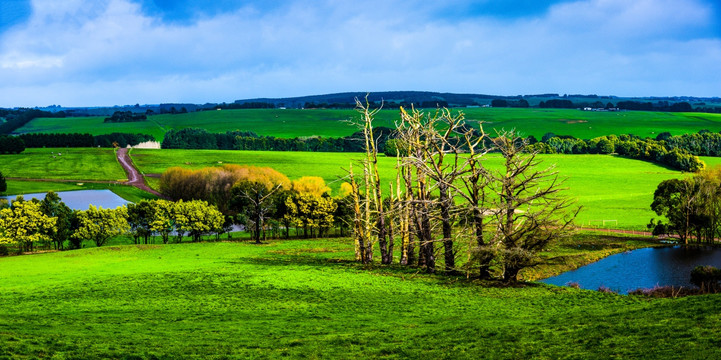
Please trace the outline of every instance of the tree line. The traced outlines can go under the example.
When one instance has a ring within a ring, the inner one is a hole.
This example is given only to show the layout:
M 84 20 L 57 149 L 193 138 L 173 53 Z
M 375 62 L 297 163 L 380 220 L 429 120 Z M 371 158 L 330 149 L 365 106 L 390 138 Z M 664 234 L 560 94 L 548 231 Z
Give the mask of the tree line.
M 172 200 L 203 200 L 217 207 L 225 217 L 225 225 L 242 224 L 256 242 L 272 237 L 290 237 L 290 228 L 295 228 L 297 234 L 307 237 L 319 237 L 328 235 L 331 229 L 338 228 L 343 235 L 349 210 L 345 198 L 346 191 L 336 198 L 330 197 L 330 190 L 321 177 L 305 177 L 292 181 L 281 173 L 271 168 L 235 165 L 225 165 L 221 167 L 214 167 L 192 170 L 177 167 L 166 170 L 160 177 L 160 192 Z
M 27 148 L 60 147 L 112 147 L 116 146 L 125 147 L 129 145 L 133 146 L 146 141 L 155 141 L 154 137 L 148 134 L 116 133 L 97 135 L 93 135 L 86 133 L 27 133 L 16 136 L 21 139 Z
M 251 131 L 231 131 L 223 133 L 209 133 L 206 129 L 196 128 L 188 128 L 179 130 L 172 129 L 166 133 L 161 146 L 165 149 L 199 149 L 232 150 L 284 151 L 342 152 L 363 152 L 363 139 L 362 132 L 357 132 L 349 136 L 340 138 L 305 137 L 287 138 L 278 138 L 271 136 L 261 136 Z M 376 139 L 381 150 L 384 149 L 386 141 L 391 138 L 394 130 L 389 128 L 379 128 L 376 133 Z
M 704 169 L 706 164 L 697 156 L 718 156 L 713 154 L 721 154 L 721 134 L 702 132 L 698 134 L 687 134 L 676 136 L 672 136 L 668 133 L 659 134 L 656 139 L 647 138 L 643 139 L 637 136 L 629 134 L 603 136 L 585 140 L 576 138 L 572 136 L 558 136 L 552 133 L 548 133 L 543 136 L 540 142 L 532 137 L 528 139 L 530 145 L 528 150 L 546 154 L 616 154 L 635 159 L 653 162 L 683 171 L 694 172 Z
M 146 114 L 140 113 L 137 114 L 130 111 L 115 111 L 110 117 L 106 117 L 104 120 L 105 123 L 115 123 L 130 122 L 134 122 L 147 121 L 147 117 Z
M 6 109 L 0 108 L 0 119 L 4 119 L 4 121 L 0 121 L 0 134 L 9 134 L 15 130 L 23 126 L 35 118 L 45 117 L 56 118 L 62 118 L 66 117 L 66 113 L 62 111 L 58 112 L 51 112 L 34 109 L 21 108 L 19 109 Z
M 99 247 L 107 244 L 112 237 L 129 234 L 133 239 L 135 244 L 148 243 L 156 237 L 167 243 L 172 241 L 179 242 L 186 236 L 191 237 L 192 241 L 200 241 L 202 236 L 214 234 L 218 237 L 229 229 L 224 226 L 223 215 L 213 206 L 201 200 L 189 201 L 146 200 L 113 209 L 96 208 L 91 204 L 88 210 L 72 210 L 53 192 L 48 192 L 43 200 L 32 199 L 28 201 L 19 196 L 9 204 L 5 200 L 0 207 L 0 254 L 8 255 L 9 247 L 14 247 L 19 253 L 52 248 L 56 250 L 75 249 L 81 248 L 84 241 L 92 241 Z
M 20 138 L 13 136 L 0 135 L 0 154 L 18 154 L 24 151 L 26 147 L 25 142 Z
M 600 101 L 590 102 L 583 102 L 575 103 L 570 100 L 564 99 L 550 99 L 545 101 L 541 101 L 537 107 L 541 108 L 568 109 L 575 109 L 588 107 L 606 109 L 630 110 L 639 111 L 681 112 L 701 111 L 706 112 L 707 108 L 699 107 L 695 109 L 690 103 L 684 101 L 680 102 L 659 101 L 655 103 L 651 102 L 629 101 L 620 101 L 614 106 L 612 102 L 604 103 Z M 504 107 L 501 102 L 493 107 Z

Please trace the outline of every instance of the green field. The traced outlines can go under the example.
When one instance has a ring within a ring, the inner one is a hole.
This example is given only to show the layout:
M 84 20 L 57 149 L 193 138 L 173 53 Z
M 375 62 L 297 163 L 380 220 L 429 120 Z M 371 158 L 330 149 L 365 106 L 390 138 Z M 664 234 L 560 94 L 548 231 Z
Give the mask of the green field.
M 649 209 L 653 192 L 658 184 L 665 179 L 684 176 L 679 172 L 646 162 L 604 155 L 541 155 L 544 166 L 555 165 L 561 176 L 566 178 L 567 195 L 578 200 L 578 204 L 584 207 L 577 220 L 578 225 L 597 226 L 607 219 L 606 227 L 643 230 L 650 219 L 657 216 Z M 136 201 L 149 196 L 141 191 L 127 186 L 85 183 L 80 187 L 74 183 L 86 180 L 119 180 L 125 178 L 125 174 L 115 159 L 112 150 L 89 148 L 85 149 L 29 149 L 21 155 L 0 155 L 0 169 L 6 177 L 37 179 L 66 179 L 75 181 L 70 183 L 9 181 L 8 194 L 79 189 L 109 188 L 127 200 Z M 251 151 L 183 150 L 162 150 L 134 149 L 131 153 L 138 168 L 145 174 L 160 174 L 172 165 L 195 169 L 226 164 L 242 164 L 271 167 L 295 179 L 305 176 L 321 176 L 335 193 L 339 189 L 349 165 L 360 159 L 361 153 L 327 153 Z M 384 182 L 395 180 L 395 159 L 380 156 L 380 172 Z M 500 163 L 498 155 L 488 155 L 487 167 L 496 168 Z M 149 185 L 157 188 L 158 178 L 148 178 Z M 51 153 L 63 152 L 62 156 L 52 157 Z M 711 166 L 717 158 L 706 158 Z
M 352 245 L 346 240 L 276 241 L 260 246 L 243 243 L 209 243 L 137 246 L 116 246 L 55 253 L 0 258 L 0 358 L 282 358 L 413 358 L 438 359 L 519 358 L 717 358 L 721 356 L 716 331 L 721 324 L 719 295 L 655 300 L 540 285 L 517 287 L 486 287 L 458 278 L 430 277 L 394 267 L 365 269 L 352 261 Z
M 95 183 L 91 181 L 119 181 L 127 178 L 125 173 L 115 157 L 113 149 L 93 148 L 43 148 L 41 149 L 26 149 L 23 153 L 16 155 L 0 155 L 0 171 L 5 177 L 16 178 L 7 181 L 7 194 L 11 195 L 55 191 L 109 189 L 126 200 L 134 202 L 144 199 L 155 198 L 155 196 L 133 187 L 119 184 L 105 183 Z M 43 179 L 51 181 L 29 181 L 23 179 Z
M 702 159 L 706 164 L 708 169 L 709 168 L 717 167 L 721 166 L 721 157 L 700 157 L 701 161 Z
M 20 154 L 0 155 L 0 169 L 5 177 L 17 178 L 42 179 L 89 180 L 102 180 L 113 181 L 126 179 L 126 174 L 116 159 L 114 149 L 102 148 L 30 148 Z
M 650 209 L 653 193 L 657 185 L 665 179 L 683 176 L 680 172 L 668 169 L 651 163 L 606 155 L 539 155 L 545 167 L 555 165 L 560 175 L 566 178 L 567 195 L 578 200 L 578 204 L 584 207 L 577 220 L 579 225 L 594 225 L 603 224 L 602 220 L 616 220 L 606 222 L 607 227 L 628 229 L 643 230 L 650 219 L 657 216 Z M 146 174 L 158 174 L 170 167 L 177 166 L 195 169 L 226 164 L 242 164 L 271 167 L 294 179 L 304 176 L 321 176 L 335 192 L 343 181 L 337 180 L 346 175 L 344 171 L 352 161 L 360 158 L 362 154 L 342 153 L 319 153 L 297 152 L 189 150 L 160 150 L 134 149 L 131 153 L 138 168 Z M 381 156 L 379 162 L 381 177 L 385 183 L 395 180 L 395 159 Z M 488 155 L 487 167 L 496 168 L 500 165 L 500 156 Z M 151 186 L 157 186 L 157 179 L 150 179 Z
M 95 135 L 116 132 L 147 133 L 161 141 L 166 130 L 193 127 L 204 128 L 211 132 L 222 132 L 234 130 L 250 130 L 262 135 L 286 138 L 309 136 L 340 137 L 352 134 L 356 129 L 343 121 L 358 118 L 357 112 L 350 110 L 246 109 L 240 110 L 207 111 L 173 115 L 151 115 L 146 122 L 120 123 L 103 123 L 103 117 L 68 118 L 41 118 L 33 120 L 15 132 L 69 133 L 73 132 L 88 133 Z M 579 138 L 589 138 L 613 134 L 631 134 L 655 138 L 658 133 L 667 131 L 673 134 L 694 133 L 704 129 L 716 132 L 721 131 L 721 114 L 645 112 L 641 111 L 606 112 L 594 112 L 571 109 L 468 108 L 460 109 L 471 122 L 482 121 L 488 134 L 495 135 L 495 130 L 518 128 L 524 135 L 533 135 L 539 139 L 548 131 L 561 135 L 572 135 Z M 376 126 L 392 126 L 399 117 L 397 110 L 388 109 L 380 112 L 377 116 Z

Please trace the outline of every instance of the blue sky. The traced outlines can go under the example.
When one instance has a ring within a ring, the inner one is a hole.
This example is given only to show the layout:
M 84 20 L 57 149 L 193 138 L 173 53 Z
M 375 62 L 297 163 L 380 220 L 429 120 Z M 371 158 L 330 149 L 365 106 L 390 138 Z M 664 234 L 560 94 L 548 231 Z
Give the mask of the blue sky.
M 370 0 L 364 2 L 337 0 L 298 1 L 224 0 L 0 0 L 0 106 L 98 106 L 122 104 L 173 102 L 229 102 L 241 98 L 297 96 L 349 91 L 413 90 L 511 95 L 552 92 L 628 96 L 721 96 L 721 7 L 716 0 L 482 0 L 478 1 Z

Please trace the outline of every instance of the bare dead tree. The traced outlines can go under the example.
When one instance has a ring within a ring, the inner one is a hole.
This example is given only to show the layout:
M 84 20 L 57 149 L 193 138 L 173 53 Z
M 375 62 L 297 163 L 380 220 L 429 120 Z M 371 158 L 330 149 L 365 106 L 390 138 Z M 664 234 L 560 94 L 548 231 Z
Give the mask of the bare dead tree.
M 455 182 L 464 172 L 464 161 L 461 155 L 462 142 L 458 141 L 465 130 L 464 116 L 460 112 L 454 115 L 447 109 L 438 109 L 432 115 L 413 109 L 409 112 L 401 107 L 401 119 L 397 127 L 400 140 L 405 150 L 404 165 L 415 170 L 415 179 L 409 180 L 406 174 L 406 184 L 414 184 L 413 189 L 408 188 L 408 193 L 412 194 L 411 209 L 421 252 L 418 265 L 425 265 L 429 272 L 435 271 L 435 256 L 432 225 L 439 222 L 441 226 L 442 236 L 440 240 L 443 246 L 445 272 L 451 273 L 456 271 L 456 254 L 453 231 L 457 210 L 453 200 L 457 189 Z M 436 191 L 439 197 L 435 200 L 432 195 Z
M 513 131 L 500 132 L 494 140 L 495 145 L 505 161 L 503 167 L 493 175 L 493 180 L 499 183 L 500 188 L 495 202 L 497 211 L 495 217 L 496 224 L 495 243 L 499 248 L 499 254 L 503 268 L 503 279 L 507 282 L 515 282 L 519 271 L 524 268 L 535 265 L 538 260 L 536 254 L 554 240 L 566 235 L 572 226 L 572 222 L 580 210 L 569 211 L 572 204 L 570 200 L 559 195 L 562 189 L 562 181 L 553 167 L 538 170 L 540 162 L 535 152 L 525 153 L 527 143 Z
M 364 211 L 368 202 L 367 197 L 363 197 L 354 176 L 352 163 L 349 168 L 349 173 L 351 188 L 351 194 L 353 201 L 353 210 L 354 214 L 353 221 L 353 232 L 355 247 L 355 254 L 356 260 L 367 264 L 372 262 L 373 258 L 373 243 L 370 236 L 370 228 L 371 220 L 369 211 Z

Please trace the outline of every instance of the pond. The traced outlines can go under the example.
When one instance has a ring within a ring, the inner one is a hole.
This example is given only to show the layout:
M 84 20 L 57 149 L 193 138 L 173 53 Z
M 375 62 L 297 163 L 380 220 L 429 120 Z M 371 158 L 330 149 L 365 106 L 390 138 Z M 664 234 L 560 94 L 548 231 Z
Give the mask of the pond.
M 77 210 L 87 210 L 91 204 L 97 207 L 101 207 L 106 209 L 111 208 L 113 209 L 129 203 L 129 202 L 120 197 L 111 191 L 106 189 L 107 190 L 87 190 L 69 191 L 57 192 L 58 195 L 65 204 L 72 209 Z M 40 200 L 44 198 L 46 193 L 33 193 L 29 194 L 23 194 L 24 200 L 29 200 L 33 198 Z M 4 198 L 11 200 L 14 200 L 16 196 L 5 196 Z
M 693 287 L 689 280 L 692 269 L 699 265 L 710 265 L 721 269 L 721 249 L 715 248 L 673 246 L 675 247 L 644 248 L 613 255 L 599 261 L 565 273 L 540 281 L 544 283 L 563 286 L 569 283 L 578 283 L 581 288 L 596 290 L 602 286 L 626 295 L 629 291 L 641 288 L 652 288 L 656 286 L 676 286 Z

